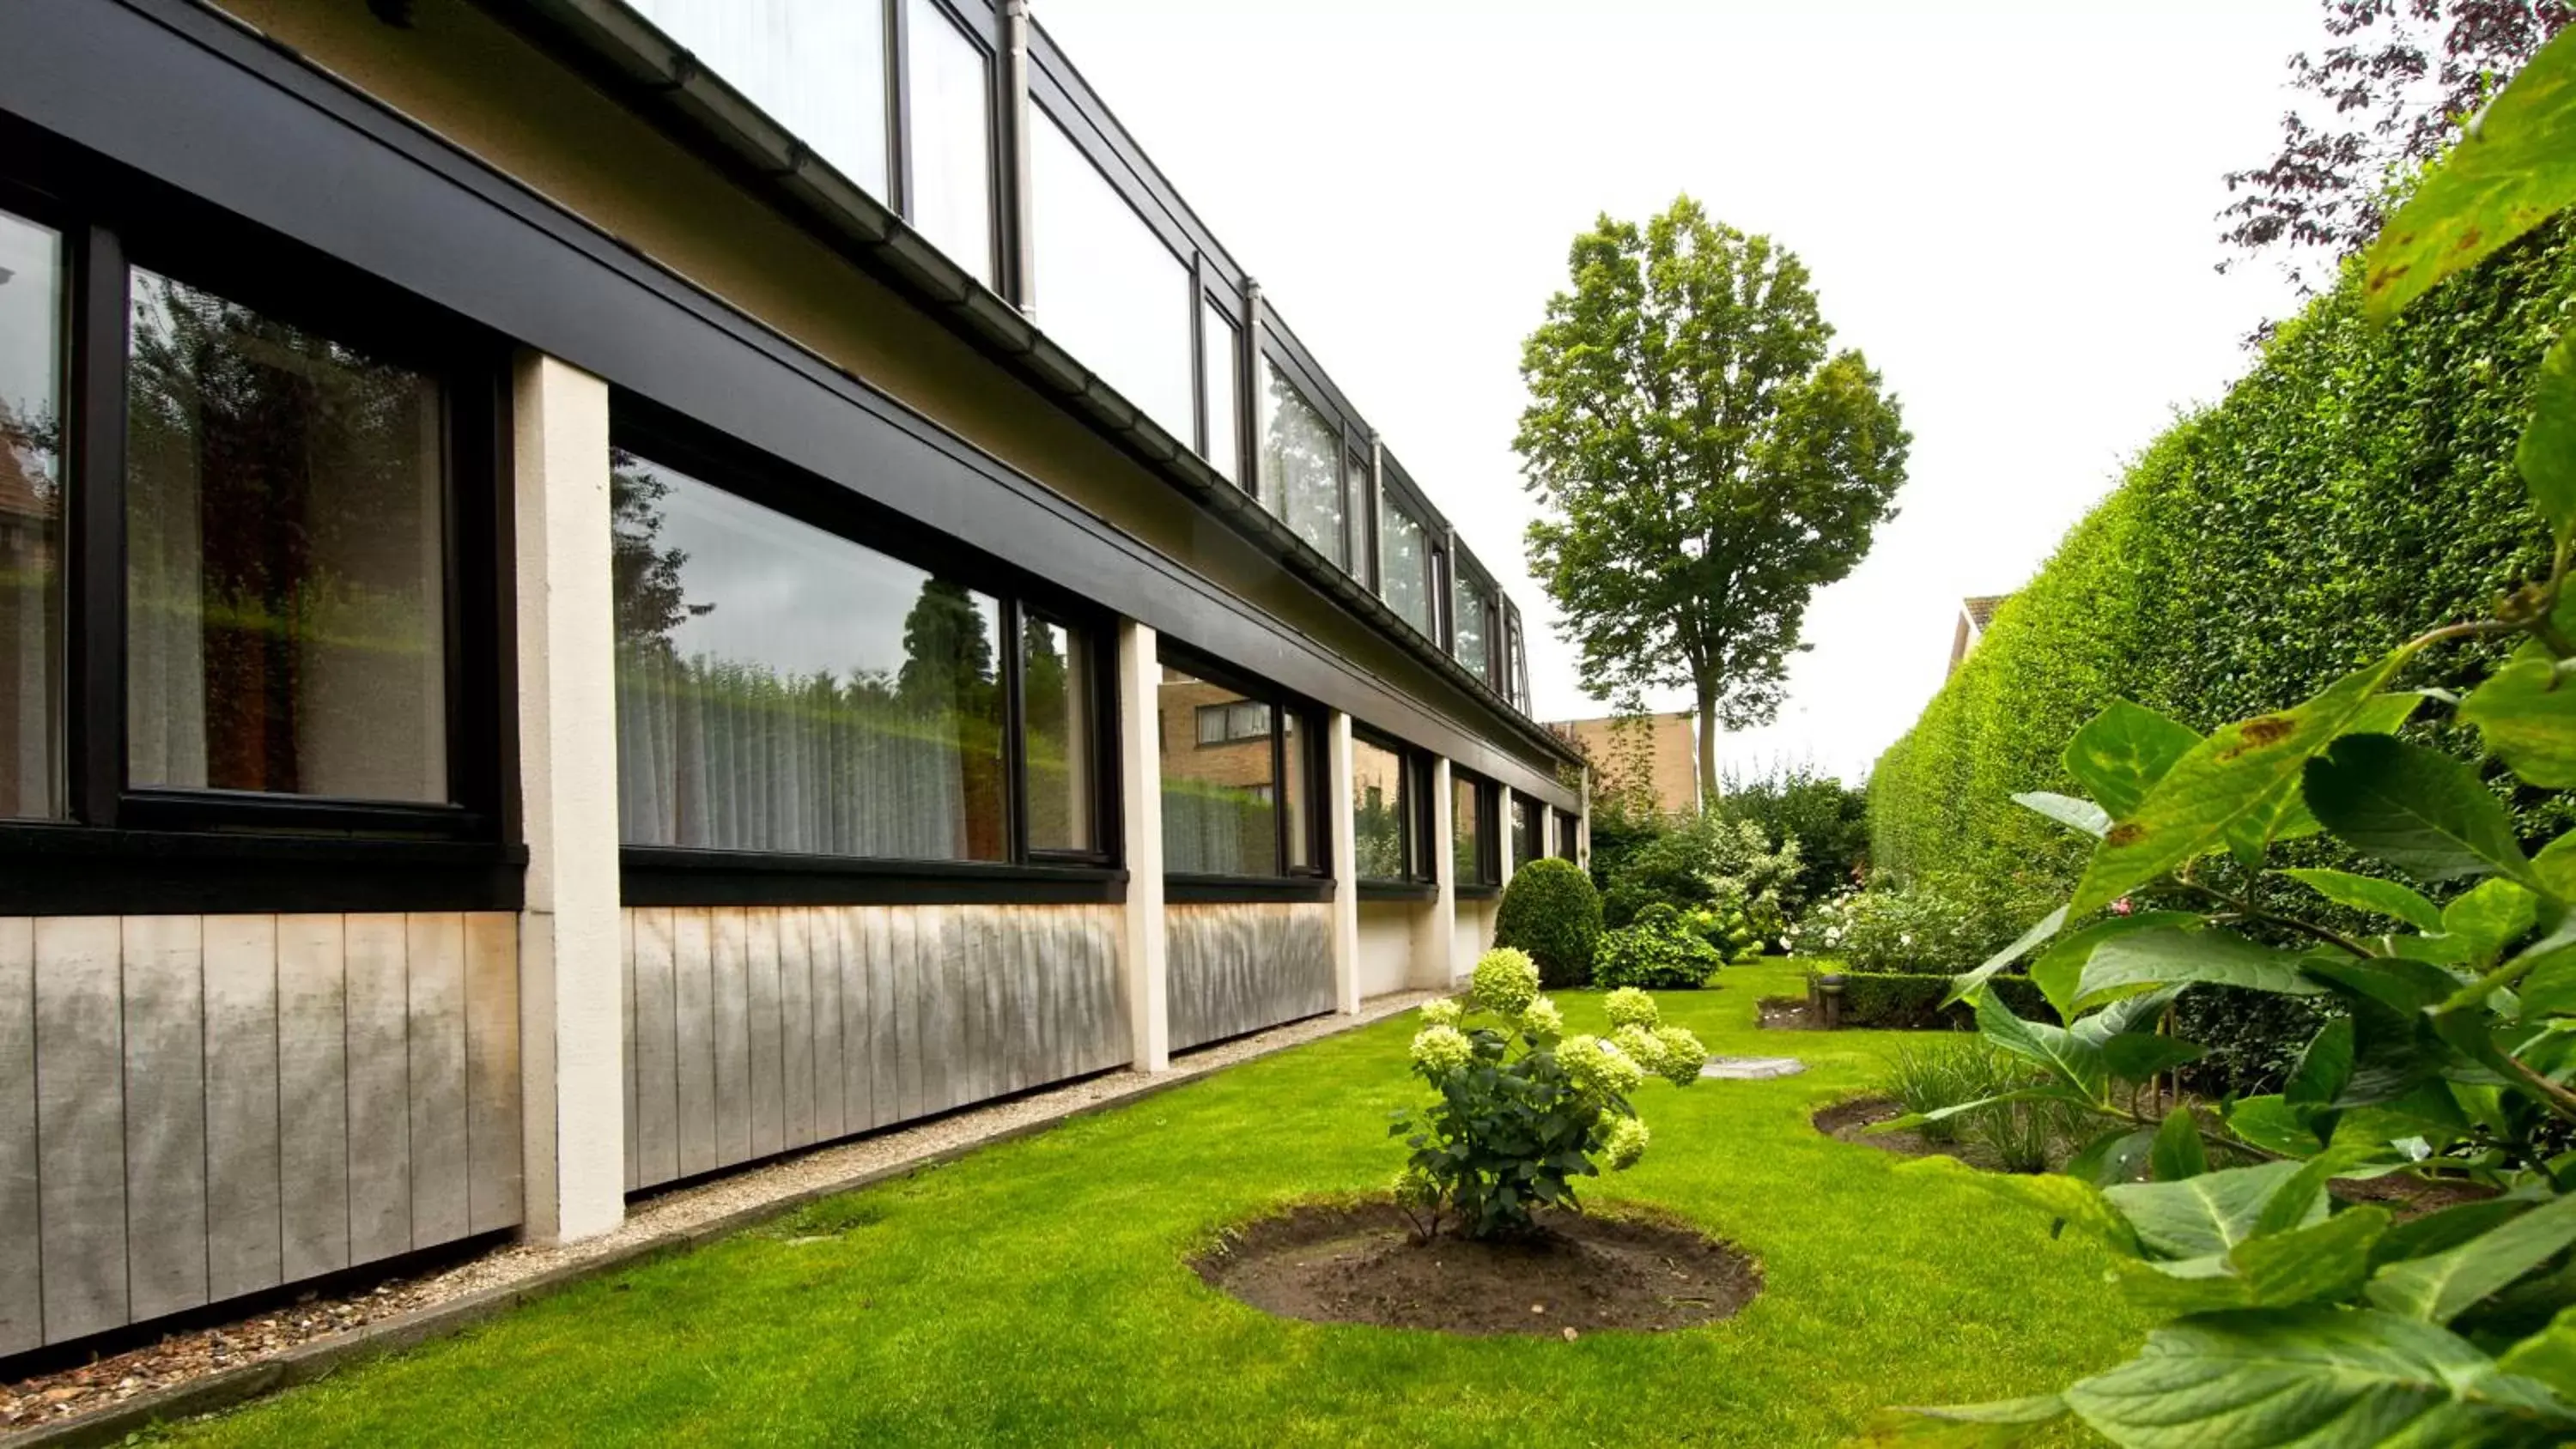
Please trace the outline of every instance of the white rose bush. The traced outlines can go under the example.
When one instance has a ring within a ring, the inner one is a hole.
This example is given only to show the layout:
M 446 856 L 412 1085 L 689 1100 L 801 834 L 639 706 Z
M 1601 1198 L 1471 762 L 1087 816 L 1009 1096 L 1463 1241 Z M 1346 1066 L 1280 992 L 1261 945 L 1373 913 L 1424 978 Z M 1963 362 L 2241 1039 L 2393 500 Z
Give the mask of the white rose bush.
M 1433 1103 L 1395 1113 L 1390 1135 L 1402 1136 L 1413 1151 L 1394 1185 L 1394 1197 L 1424 1242 L 1447 1226 L 1455 1235 L 1476 1240 L 1531 1232 L 1535 1208 L 1580 1209 L 1572 1179 L 1630 1167 L 1641 1159 L 1651 1138 L 1628 1098 L 1654 1076 L 1683 1087 L 1697 1081 L 1708 1054 L 1686 1028 L 1661 1024 L 1653 998 L 1632 988 L 1613 992 L 1604 1001 L 1614 1027 L 1612 1035 L 1566 1034 L 1562 1011 L 1539 991 L 1538 966 L 1522 951 L 1504 947 L 1480 958 L 1464 999 L 1427 1002 L 1409 1052 L 1412 1072 L 1439 1094 Z

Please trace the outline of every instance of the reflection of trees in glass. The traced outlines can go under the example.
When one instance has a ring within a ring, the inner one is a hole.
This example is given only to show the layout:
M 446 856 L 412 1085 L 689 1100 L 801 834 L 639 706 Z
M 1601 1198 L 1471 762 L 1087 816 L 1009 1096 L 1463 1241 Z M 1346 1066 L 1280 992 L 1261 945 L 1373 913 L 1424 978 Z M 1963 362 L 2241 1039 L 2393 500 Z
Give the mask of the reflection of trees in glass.
M 1400 801 L 1390 801 L 1382 788 L 1366 787 L 1354 810 L 1355 851 L 1358 876 L 1365 878 L 1397 880 L 1406 875 L 1403 845 L 1403 828 Z
M 1266 359 L 1261 370 L 1265 386 L 1264 425 L 1261 461 L 1263 494 L 1297 535 L 1346 569 L 1350 566 L 1344 544 L 1344 497 L 1341 474 L 1342 451 L 1339 433 Z
M 671 486 L 625 449 L 612 449 L 611 501 L 612 577 L 616 639 L 626 643 L 653 642 L 670 649 L 672 631 L 688 618 L 704 616 L 716 607 L 713 603 L 689 604 L 680 572 L 690 556 L 682 549 L 657 545 L 665 520 L 659 505 Z
M 1090 747 L 1090 707 L 1086 688 L 1087 670 L 1068 656 L 1068 649 L 1080 649 L 1080 635 L 1032 614 L 1023 618 L 1021 663 L 1024 730 L 1023 756 L 1028 807 L 1028 843 L 1034 849 L 1087 849 L 1097 844 L 1091 818 L 1092 783 L 1087 764 Z
M 1433 619 L 1429 551 L 1423 526 L 1389 497 L 1382 503 L 1382 594 L 1389 607 L 1425 636 L 1433 634 Z
M 965 699 L 990 690 L 994 684 L 994 640 L 990 637 L 988 617 L 962 585 L 934 577 L 925 580 L 903 627 L 904 661 L 898 673 L 898 692 L 905 701 L 918 705 Z

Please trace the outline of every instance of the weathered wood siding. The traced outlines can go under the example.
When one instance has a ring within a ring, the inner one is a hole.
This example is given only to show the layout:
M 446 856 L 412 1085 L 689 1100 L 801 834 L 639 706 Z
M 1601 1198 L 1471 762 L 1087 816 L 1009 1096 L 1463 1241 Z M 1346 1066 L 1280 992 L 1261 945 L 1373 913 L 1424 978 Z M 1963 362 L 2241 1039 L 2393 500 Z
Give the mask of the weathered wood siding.
M 949 906 L 629 908 L 625 913 L 629 1189 L 640 1189 L 1124 1064 L 1132 1051 L 1119 983 L 1119 917 L 1115 906 Z
M 1167 1006 L 1171 1047 L 1175 1052 L 1335 1009 L 1329 904 L 1295 903 L 1194 904 L 1173 904 L 1166 908 Z
M 517 922 L 510 913 L 0 918 L 0 1353 L 24 1351 L 518 1223 L 522 1208 L 518 1053 Z

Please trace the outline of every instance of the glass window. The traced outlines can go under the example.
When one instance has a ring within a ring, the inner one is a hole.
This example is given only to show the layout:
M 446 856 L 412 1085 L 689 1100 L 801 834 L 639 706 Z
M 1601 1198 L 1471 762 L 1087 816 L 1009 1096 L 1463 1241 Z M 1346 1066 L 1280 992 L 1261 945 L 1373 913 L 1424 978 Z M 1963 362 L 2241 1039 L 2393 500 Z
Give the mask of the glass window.
M 909 220 L 916 230 L 969 273 L 992 283 L 994 259 L 991 172 L 989 67 L 984 49 L 958 27 L 934 0 L 906 0 L 909 99 L 908 138 L 911 149 Z
M 65 276 L 60 233 L 0 212 L 0 817 L 54 818 L 64 815 L 62 741 L 64 620 L 63 439 Z
M 1487 644 L 1487 594 L 1484 587 L 1461 571 L 1455 575 L 1454 596 L 1454 656 L 1476 679 L 1493 684 Z
M 1031 614 L 1023 620 L 1022 687 L 1025 725 L 1023 760 L 1028 800 L 1028 846 L 1035 851 L 1092 851 L 1098 849 L 1097 806 L 1094 656 L 1084 632 Z
M 1057 124 L 1041 110 L 1035 113 L 1031 162 L 1038 317 L 1046 331 L 1169 432 L 1184 440 L 1192 435 L 1193 403 L 1190 345 L 1190 272 Z
M 885 21 L 882 0 L 634 0 L 636 9 L 845 176 L 876 197 L 887 196 Z
M 1504 618 L 1504 632 L 1505 638 L 1503 691 L 1507 700 L 1525 708 L 1527 704 L 1525 667 L 1523 658 L 1521 632 L 1517 612 L 1506 610 Z
M 1380 500 L 1381 595 L 1392 610 L 1427 638 L 1435 632 L 1430 562 L 1431 551 L 1423 524 L 1393 500 L 1391 493 Z
M 1006 859 L 999 601 L 763 507 L 669 468 L 620 452 L 614 459 L 612 486 L 622 839 L 634 845 L 938 860 Z
M 1403 880 L 1419 875 L 1407 845 L 1412 797 L 1409 787 L 1410 770 L 1405 755 L 1362 738 L 1353 738 L 1353 809 L 1356 873 L 1360 879 Z
M 1166 871 L 1180 874 L 1280 875 L 1279 823 L 1274 788 L 1273 707 L 1225 686 L 1165 667 L 1158 697 L 1163 829 Z M 1208 725 L 1212 717 L 1219 725 L 1212 735 Z
M 1262 410 L 1261 495 L 1294 533 L 1343 568 L 1348 569 L 1339 433 L 1266 358 L 1262 359 Z
M 1454 883 L 1461 885 L 1491 884 L 1494 878 L 1489 845 L 1491 823 L 1486 817 L 1488 794 L 1483 782 L 1462 774 L 1453 776 L 1453 855 Z
M 1556 823 L 1556 856 L 1570 862 L 1578 860 L 1580 821 L 1577 816 L 1560 812 L 1553 817 Z
M 436 382 L 201 290 L 136 268 L 131 275 L 126 496 L 129 774 L 133 784 L 402 801 L 448 800 L 443 409 Z
M 1510 795 L 1509 822 L 1515 870 L 1542 856 L 1545 851 L 1541 827 L 1542 807 L 1515 792 Z
M 1217 306 L 1202 299 L 1204 351 L 1201 382 L 1207 399 L 1207 441 L 1203 456 L 1220 475 L 1236 481 L 1240 450 L 1239 417 L 1240 335 L 1235 326 Z
M 1291 870 L 1307 870 L 1315 866 L 1313 819 L 1308 808 L 1313 770 L 1309 754 L 1313 736 L 1302 728 L 1300 719 L 1294 712 L 1280 712 L 1282 745 L 1282 785 L 1280 796 L 1285 817 L 1284 826 L 1288 865 Z

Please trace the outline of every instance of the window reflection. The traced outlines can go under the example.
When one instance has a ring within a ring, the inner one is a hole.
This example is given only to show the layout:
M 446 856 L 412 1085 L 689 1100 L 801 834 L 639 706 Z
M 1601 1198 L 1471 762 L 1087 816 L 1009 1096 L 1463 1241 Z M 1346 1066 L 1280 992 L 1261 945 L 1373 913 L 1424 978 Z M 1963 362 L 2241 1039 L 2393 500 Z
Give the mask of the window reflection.
M 1166 871 L 1187 874 L 1275 875 L 1280 873 L 1273 734 L 1277 714 L 1269 703 L 1248 699 L 1233 689 L 1165 667 L 1158 697 L 1163 829 Z
M 129 772 L 134 784 L 412 801 L 447 800 L 443 411 L 436 382 L 188 285 L 136 268 L 131 275 L 126 512 Z
M 1494 875 L 1488 864 L 1489 856 L 1488 844 L 1491 822 L 1484 817 L 1488 795 L 1481 782 L 1464 776 L 1453 777 L 1453 864 L 1455 882 L 1463 885 L 1490 884 Z
M 989 71 L 985 51 L 950 19 L 935 0 L 902 0 L 906 5 L 910 157 L 908 217 L 913 227 L 957 264 L 990 284 L 994 275 L 992 207 Z
M 636 9 L 840 172 L 875 197 L 887 196 L 885 17 L 882 0 L 633 0 Z
M 63 814 L 61 740 L 64 616 L 62 447 L 65 285 L 60 234 L 0 212 L 0 817 L 57 817 Z
M 1240 447 L 1239 407 L 1240 334 L 1223 310 L 1202 299 L 1204 353 L 1201 382 L 1207 399 L 1207 444 L 1203 457 L 1220 475 L 1237 482 Z
M 1487 610 L 1489 601 L 1486 588 L 1461 572 L 1456 575 L 1454 587 L 1454 656 L 1477 680 L 1493 683 L 1487 643 Z
M 1429 545 L 1423 525 L 1389 497 L 1381 502 L 1381 594 L 1390 609 L 1428 638 L 1435 633 Z
M 1266 358 L 1262 359 L 1262 408 L 1261 495 L 1294 533 L 1347 571 L 1348 567 L 1339 433 Z
M 1023 621 L 1022 686 L 1025 725 L 1024 770 L 1029 807 L 1028 844 L 1035 851 L 1089 851 L 1097 848 L 1095 817 L 1093 656 L 1084 632 L 1031 614 Z
M 1361 879 L 1400 880 L 1415 874 L 1407 852 L 1406 827 L 1410 797 L 1405 758 L 1397 752 L 1363 739 L 1353 739 L 1353 811 L 1356 872 Z
M 1049 115 L 1033 108 L 1031 163 L 1037 256 L 1038 316 L 1046 331 L 1175 437 L 1187 439 L 1193 431 L 1189 271 Z
M 622 839 L 636 845 L 917 859 L 1006 859 L 999 601 L 758 505 L 669 468 L 618 452 L 612 482 Z

